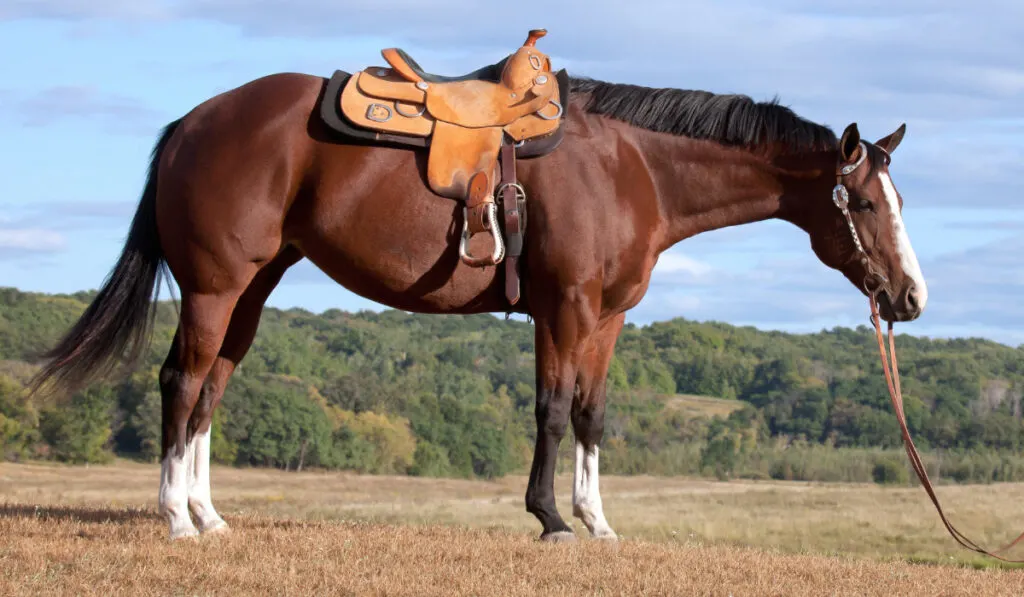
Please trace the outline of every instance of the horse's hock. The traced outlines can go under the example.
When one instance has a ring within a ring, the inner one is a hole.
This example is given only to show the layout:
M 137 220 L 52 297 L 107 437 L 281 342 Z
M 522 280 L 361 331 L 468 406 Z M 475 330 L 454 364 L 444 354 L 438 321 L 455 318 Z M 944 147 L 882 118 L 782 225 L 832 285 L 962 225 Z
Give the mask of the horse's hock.
M 398 48 L 387 48 L 380 52 L 389 66 L 370 66 L 351 75 L 336 72 L 334 78 L 347 77 L 340 86 L 340 97 L 327 93 L 323 113 L 328 116 L 335 109 L 361 137 L 388 142 L 429 148 L 426 183 L 435 194 L 464 202 L 463 239 L 459 251 L 464 263 L 476 267 L 498 264 L 507 256 L 506 274 L 516 278 L 515 261 L 521 247 L 526 193 L 515 177 L 514 159 L 545 156 L 556 148 L 562 137 L 563 104 L 567 91 L 567 75 L 564 70 L 553 74 L 550 57 L 534 46 L 546 33 L 545 29 L 531 30 L 523 46 L 499 62 L 460 76 L 444 76 L 425 72 L 410 55 Z M 468 254 L 469 237 L 481 232 L 490 232 L 495 248 L 489 256 L 475 257 Z M 518 280 L 509 282 L 506 295 L 513 304 L 518 300 Z M 499 228 L 495 195 L 500 195 L 504 210 L 503 232 Z M 504 145 L 511 145 L 511 151 L 501 151 Z

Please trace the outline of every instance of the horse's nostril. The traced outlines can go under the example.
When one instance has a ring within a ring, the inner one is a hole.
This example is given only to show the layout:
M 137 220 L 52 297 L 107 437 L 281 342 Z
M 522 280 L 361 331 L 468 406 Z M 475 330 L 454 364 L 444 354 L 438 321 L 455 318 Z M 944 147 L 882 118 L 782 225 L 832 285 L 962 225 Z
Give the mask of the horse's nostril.
M 918 293 L 916 286 L 912 286 L 908 291 L 907 296 L 907 301 L 912 310 L 916 312 L 920 310 L 919 298 Z

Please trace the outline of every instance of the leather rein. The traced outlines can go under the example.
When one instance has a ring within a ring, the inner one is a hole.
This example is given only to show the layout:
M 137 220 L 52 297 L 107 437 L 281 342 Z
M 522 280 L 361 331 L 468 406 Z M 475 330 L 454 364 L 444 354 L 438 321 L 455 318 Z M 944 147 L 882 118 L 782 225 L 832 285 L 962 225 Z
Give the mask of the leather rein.
M 837 169 L 837 183 L 833 190 L 833 201 L 843 213 L 853 238 L 859 259 L 868 271 L 863 285 L 868 295 L 872 323 L 875 330 L 883 369 L 893 407 L 899 423 L 905 449 L 914 470 L 936 509 L 945 527 L 952 537 L 965 548 L 1010 563 L 1024 563 L 1024 560 L 1012 560 L 999 555 L 1024 540 L 1024 532 L 1011 542 L 994 552 L 986 550 L 960 532 L 947 518 L 941 506 L 920 455 L 911 437 L 905 416 L 897 362 L 892 320 L 888 322 L 888 355 L 883 337 L 877 299 L 879 294 L 888 287 L 888 280 L 880 273 L 869 258 L 861 242 L 848 208 L 849 193 L 842 181 L 843 177 L 853 172 L 863 163 L 868 152 L 863 140 L 860 144 L 860 157 L 854 162 Z M 879 283 L 872 289 L 868 286 L 872 278 Z

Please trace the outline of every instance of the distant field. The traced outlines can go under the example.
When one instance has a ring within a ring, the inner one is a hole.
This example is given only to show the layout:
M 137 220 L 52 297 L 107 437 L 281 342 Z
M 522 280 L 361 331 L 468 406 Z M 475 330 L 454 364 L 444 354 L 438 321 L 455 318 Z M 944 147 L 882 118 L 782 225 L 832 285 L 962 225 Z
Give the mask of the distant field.
M 535 520 L 522 509 L 526 479 L 518 476 L 487 482 L 213 468 L 215 502 L 235 531 L 225 537 L 168 545 L 164 525 L 154 512 L 159 466 L 120 462 L 112 466 L 0 465 L 0 594 L 311 594 L 494 594 L 498 595 L 653 594 L 778 595 L 827 594 L 887 595 L 923 594 L 1024 595 L 1024 571 L 913 564 L 908 562 L 988 564 L 992 561 L 973 557 L 949 539 L 921 488 L 769 482 L 732 482 L 644 477 L 602 477 L 608 520 L 624 538 L 616 547 L 586 540 L 571 546 L 539 544 Z M 1024 521 L 1021 484 L 938 488 L 951 516 L 970 536 L 990 546 L 1012 537 Z M 570 477 L 557 479 L 561 512 L 569 514 Z
M 742 407 L 744 403 L 737 400 L 729 400 L 705 396 L 679 394 L 671 396 L 666 396 L 665 403 L 667 409 L 681 411 L 687 415 L 712 417 L 717 416 L 726 417 L 734 411 Z

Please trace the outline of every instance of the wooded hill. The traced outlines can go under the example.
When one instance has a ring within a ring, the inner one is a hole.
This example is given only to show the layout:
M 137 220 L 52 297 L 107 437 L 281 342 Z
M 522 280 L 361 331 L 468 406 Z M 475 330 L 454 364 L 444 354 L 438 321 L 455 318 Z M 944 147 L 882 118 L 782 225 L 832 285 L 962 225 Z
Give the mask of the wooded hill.
M 267 308 L 255 344 L 231 380 L 214 422 L 213 458 L 220 463 L 293 469 L 307 467 L 435 476 L 492 477 L 528 468 L 534 436 L 533 325 L 489 315 L 448 316 L 330 310 L 322 313 Z M 623 330 L 609 375 L 609 408 L 602 454 L 602 473 L 698 474 L 797 479 L 903 482 L 908 478 L 898 427 L 890 405 L 873 333 L 869 328 L 838 328 L 814 334 L 791 334 L 678 319 Z M 160 304 L 152 347 L 143 364 L 131 374 L 60 400 L 28 400 L 23 385 L 35 369 L 32 361 L 72 324 L 95 294 L 50 295 L 0 288 L 0 448 L 6 459 L 49 458 L 72 462 L 102 462 L 115 455 L 155 461 L 159 453 L 160 407 L 157 376 L 178 319 L 173 304 Z M 897 338 L 907 415 L 915 440 L 935 474 L 957 481 L 1024 480 L 1024 460 L 1016 456 L 1024 439 L 1021 400 L 1024 383 L 1024 350 L 981 339 L 931 340 L 902 335 Z M 566 439 L 560 466 L 571 466 L 571 440 Z M 679 394 L 713 397 L 721 400 L 688 400 Z

